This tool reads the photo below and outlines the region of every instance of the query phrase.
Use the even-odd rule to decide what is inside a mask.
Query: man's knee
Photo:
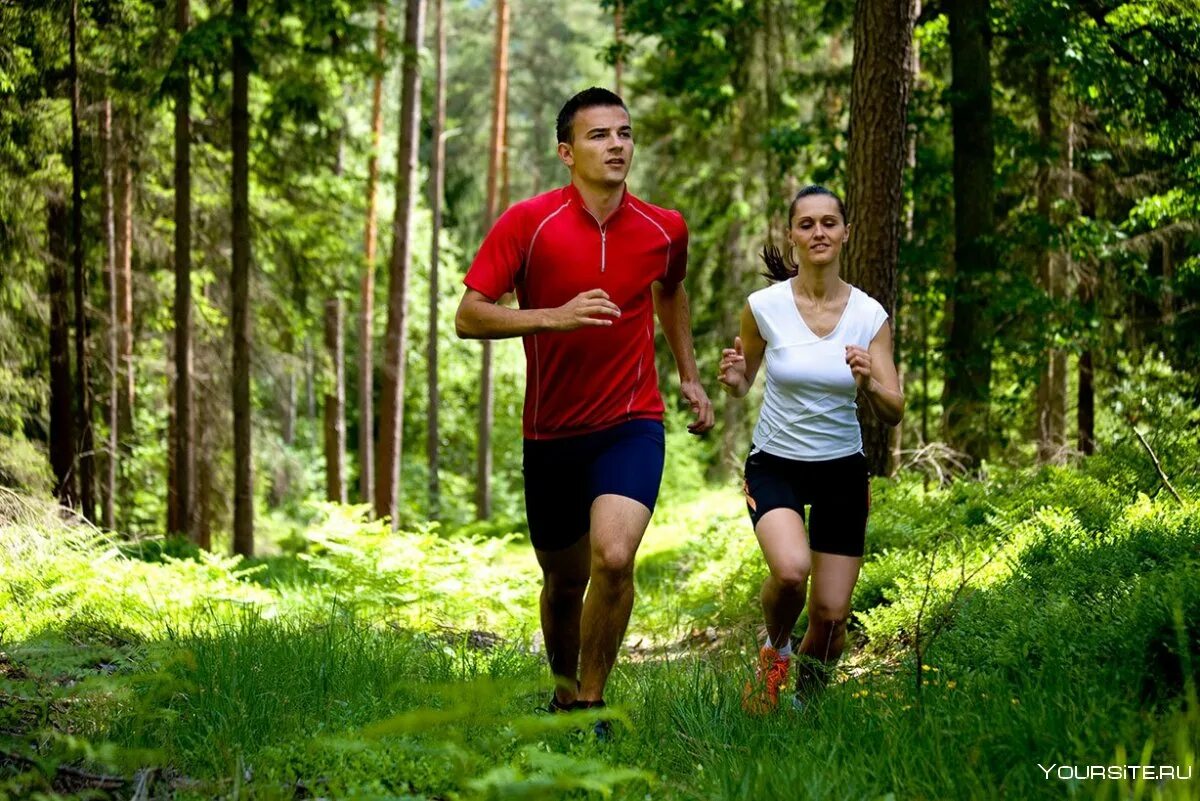
[[[588,584],[588,577],[575,574],[563,574],[548,572],[543,573],[543,585],[549,602],[553,604],[566,604],[580,601],[584,595]]]
[[[591,566],[593,578],[599,578],[604,580],[621,582],[632,579],[634,566],[635,549],[622,542],[609,542],[593,547]]]

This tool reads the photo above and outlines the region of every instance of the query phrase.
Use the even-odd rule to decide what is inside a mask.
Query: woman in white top
[[[849,235],[844,204],[826,187],[807,186],[796,195],[789,210],[789,245],[786,257],[770,246],[762,255],[774,285],[751,294],[741,316],[741,335],[723,352],[719,378],[726,391],[739,398],[746,395],[765,360],[767,386],[746,465],[745,491],[748,511],[770,572],[760,591],[768,638],[760,653],[755,680],[747,685],[743,703],[750,712],[764,712],[776,706],[792,660],[792,631],[808,598],[808,627],[796,650],[799,657],[796,703],[821,686],[843,649],[852,591],[860,571],[870,497],[869,480],[855,401],[861,397],[882,421],[895,426],[902,417],[904,403],[893,358],[892,335],[885,311],[876,301],[839,277],[840,252]]]

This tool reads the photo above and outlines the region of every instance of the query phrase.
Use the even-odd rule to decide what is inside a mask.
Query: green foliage
[[[525,542],[423,531],[392,533],[352,507],[320,506],[299,538],[252,570],[161,542],[125,543],[62,522],[45,506],[10,494],[0,516],[4,686],[17,747],[39,755],[45,768],[2,775],[10,793],[48,787],[57,764],[127,773],[155,764],[184,777],[175,794],[275,798],[302,791],[329,796],[385,795],[415,798],[741,798],[785,783],[814,797],[990,797],[998,787],[1024,798],[1058,797],[1062,787],[1046,780],[1036,764],[1194,764],[1200,714],[1195,692],[1200,657],[1200,511],[1195,500],[1200,478],[1188,470],[1171,474],[1186,502],[1146,496],[1146,451],[1120,445],[1076,468],[994,471],[988,480],[925,490],[916,476],[878,484],[847,669],[804,713],[751,718],[740,711],[741,691],[758,638],[757,586],[765,570],[735,487],[684,496],[661,507],[639,557],[633,639],[609,686],[618,739],[602,749],[585,736],[588,717],[531,715],[551,690],[541,654],[529,646],[536,619],[537,571]],[[1156,798],[1185,798],[1182,787],[1166,781]],[[1195,442],[1172,459],[1196,461]],[[68,729],[71,739],[38,731]]]
[[[50,473],[45,455],[37,446],[21,437],[11,437],[0,432],[0,487],[6,487],[22,494],[43,497],[49,495],[53,487],[53,479]]]

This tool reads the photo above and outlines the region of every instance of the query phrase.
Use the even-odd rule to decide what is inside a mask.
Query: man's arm
[[[515,309],[502,306],[477,290],[467,288],[456,313],[455,326],[457,335],[464,339],[499,339],[553,331],[567,331],[586,326],[612,326],[613,318],[621,316],[619,308],[608,299],[608,295],[603,290],[595,289],[581,293],[566,304],[557,308],[529,309]]]
[[[680,282],[670,284],[655,281],[652,290],[654,303],[657,315],[677,366],[683,396],[689,403],[696,419],[688,428],[692,434],[702,434],[714,426],[714,415],[712,405],[700,382],[691,333],[690,312],[686,291]]]

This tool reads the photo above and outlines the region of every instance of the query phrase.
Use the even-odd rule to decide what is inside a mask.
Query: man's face
[[[571,169],[574,175],[586,183],[605,188],[616,188],[623,184],[631,166],[634,147],[633,134],[628,113],[621,106],[597,106],[580,110],[575,114],[572,127],[572,142],[558,144],[559,158]]]

